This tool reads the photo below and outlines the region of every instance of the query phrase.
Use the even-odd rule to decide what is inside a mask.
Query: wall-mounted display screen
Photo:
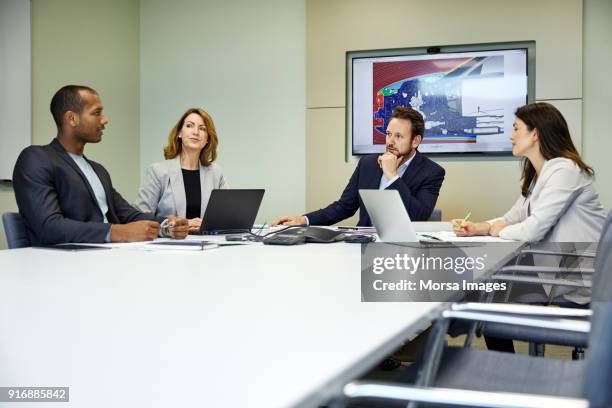
[[[386,128],[390,120],[394,108],[401,105],[415,109],[423,115],[425,123],[425,135],[419,150],[424,153],[511,153],[510,137],[515,110],[529,101],[528,86],[528,48],[508,49],[477,51],[424,53],[420,55],[408,52],[401,56],[401,50],[395,50],[394,55],[376,55],[376,51],[356,52],[347,52],[347,68],[349,77],[347,101],[347,127],[350,131],[351,150],[354,155],[384,152]]]

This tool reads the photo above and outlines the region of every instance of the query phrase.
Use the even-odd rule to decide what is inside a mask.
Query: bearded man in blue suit
[[[412,221],[426,221],[434,209],[445,174],[445,170],[430,159],[418,152],[418,147],[422,141],[425,127],[422,115],[416,110],[400,106],[395,109],[386,131],[386,152],[381,155],[365,155],[359,162],[340,198],[323,209],[297,216],[283,216],[273,222],[272,226],[281,225],[289,226],[300,225],[331,225],[350,217],[359,209],[360,213],[358,226],[372,226],[371,220],[359,195],[359,189],[393,189],[398,191]]]

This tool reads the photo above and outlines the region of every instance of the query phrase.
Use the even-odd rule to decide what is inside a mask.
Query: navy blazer
[[[412,221],[426,221],[430,216],[435,206],[445,175],[445,170],[439,165],[417,151],[412,161],[401,178],[392,183],[387,189],[394,189],[398,191]],[[379,189],[381,177],[383,173],[378,163],[378,155],[374,154],[363,157],[358,164],[339,200],[334,202],[325,208],[306,214],[310,225],[331,225],[341,221],[351,216],[359,209],[360,214],[358,226],[372,226],[371,220],[358,193],[358,189]]]
[[[110,224],[122,224],[139,220],[154,220],[153,214],[143,213],[133,207],[113,188],[110,176],[104,167],[95,162],[88,160],[104,187],[108,205],[107,219],[109,223],[103,223],[104,219],[92,188],[83,173],[58,140],[54,139],[48,146],[29,146],[22,151],[15,165],[13,175],[13,185],[19,210],[24,219],[32,245],[48,245],[72,242],[80,242],[103,243],[111,227]]]

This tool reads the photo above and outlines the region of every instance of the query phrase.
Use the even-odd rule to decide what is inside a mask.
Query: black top
[[[186,219],[200,218],[201,204],[200,170],[190,170],[182,169],[183,178],[187,205],[186,206]]]

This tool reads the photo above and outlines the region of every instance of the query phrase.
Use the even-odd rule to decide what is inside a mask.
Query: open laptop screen
[[[265,192],[265,189],[216,189],[211,192],[210,199],[206,208],[200,230],[200,234],[212,234],[233,232],[251,230],[255,221],[257,214]]]

